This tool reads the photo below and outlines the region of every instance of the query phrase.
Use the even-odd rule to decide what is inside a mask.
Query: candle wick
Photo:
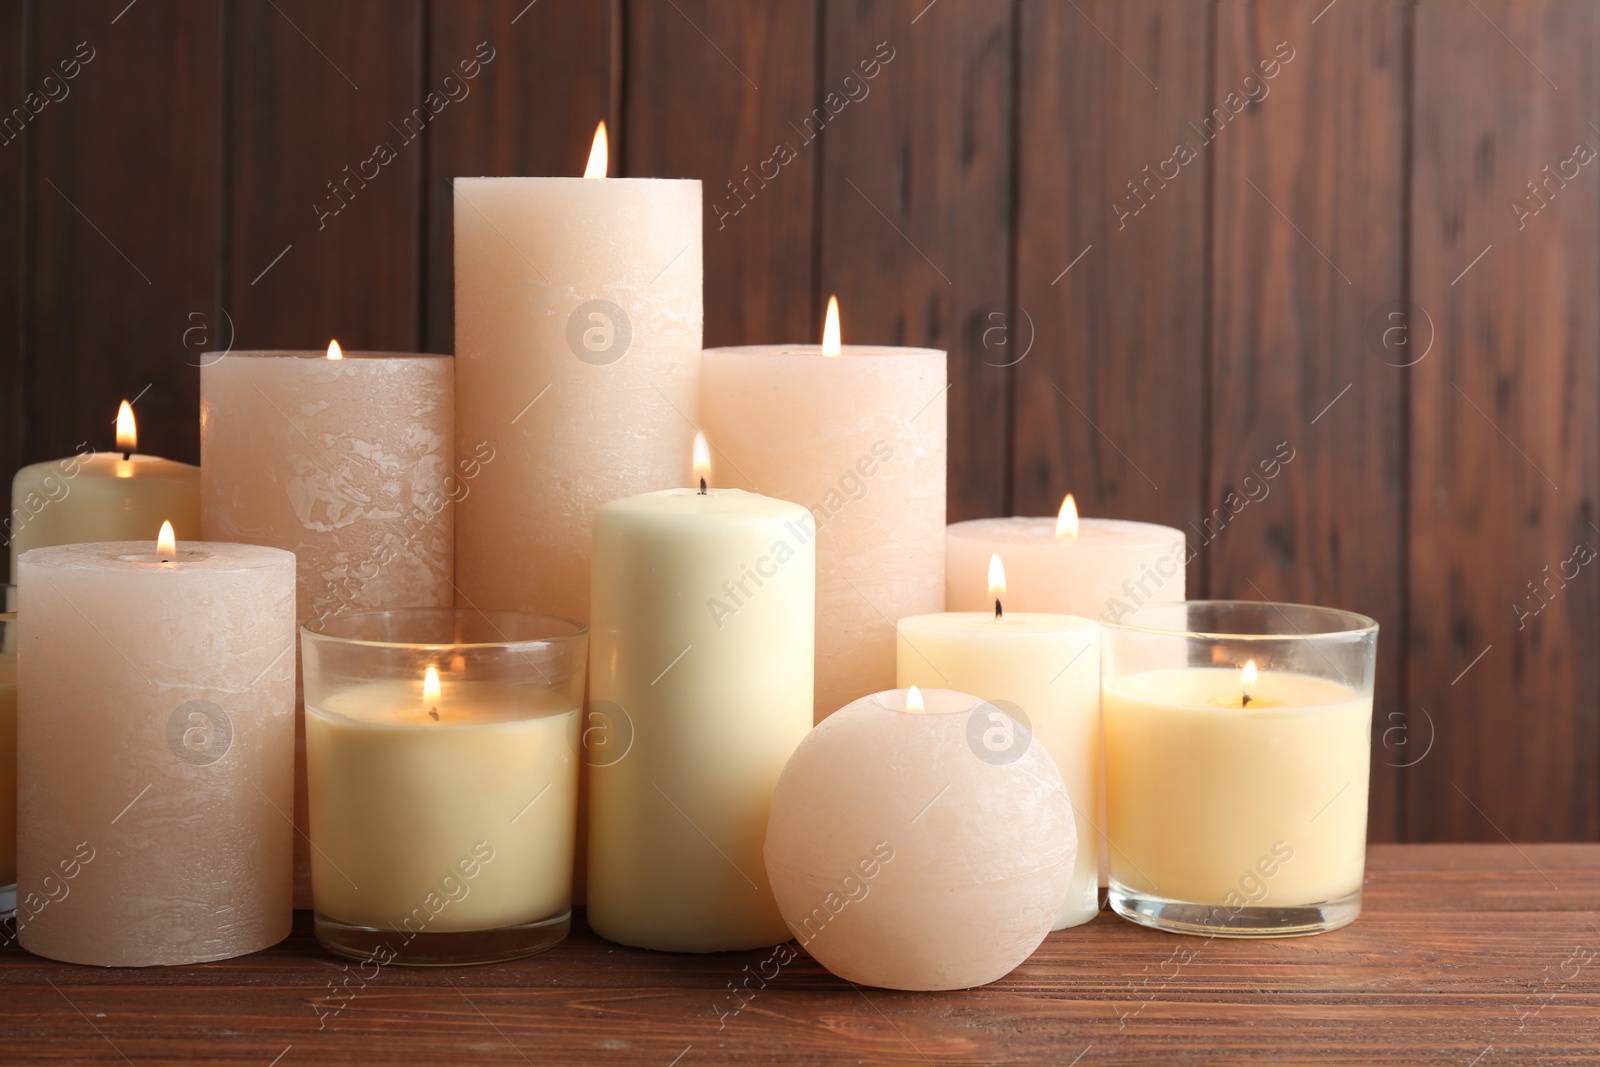
[[[708,490],[706,478],[702,477],[699,480],[699,491],[698,495],[708,495]]]
[[[1252,699],[1250,695],[1247,692],[1242,694],[1241,703],[1241,707],[1248,707]]]
[[[440,717],[436,707],[434,707],[429,709],[429,716],[434,721],[440,721]]]
[[[126,461],[131,461],[131,450],[122,452],[123,460]]]
[[[1002,617],[1003,613],[1002,603],[1000,599],[996,597],[995,604],[995,619],[998,620]]]

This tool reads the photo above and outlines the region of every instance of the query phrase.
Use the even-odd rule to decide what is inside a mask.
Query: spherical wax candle
[[[958,989],[994,982],[1025,960],[1049,933],[1068,890],[1077,849],[1073,812],[1057,769],[1042,745],[1032,743],[1011,763],[988,759],[982,733],[995,727],[996,707],[954,690],[882,692],[851,703],[813,729],[785,767],[773,799],[765,848],[766,867],[784,922],[802,945],[830,971],[852,982],[906,990]]]

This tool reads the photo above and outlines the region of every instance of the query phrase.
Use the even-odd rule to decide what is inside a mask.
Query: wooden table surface
[[[1600,1062],[1600,845],[1380,845],[1371,847],[1363,916],[1349,929],[1316,937],[1261,942],[1161,935],[1104,913],[1087,926],[1052,935],[1026,964],[994,985],[967,992],[913,994],[852,987],[800,954],[753,996],[737,1000],[731,990],[771,952],[680,957],[614,947],[582,929],[547,955],[510,964],[459,969],[384,968],[363,985],[356,971],[318,949],[303,912],[289,941],[251,957],[196,967],[106,970],[51,963],[11,946],[0,951],[0,1062],[28,1064],[198,1062],[264,1067],[365,1062],[467,1064],[619,1063],[687,1067],[709,1063],[1095,1064],[1144,1062],[1449,1063]]]

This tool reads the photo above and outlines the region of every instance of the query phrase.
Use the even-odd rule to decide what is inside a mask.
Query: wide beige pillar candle
[[[73,963],[114,966],[192,963],[238,956],[270,946],[288,934],[291,922],[290,857],[294,722],[294,558],[278,549],[234,544],[192,544],[159,554],[153,541],[62,546],[33,550],[19,558],[19,619],[24,619],[18,659],[19,850],[18,929],[22,946],[39,955]]]
[[[1060,613],[1095,619],[1112,619],[1146,603],[1185,600],[1185,566],[1189,558],[1182,530],[1148,523],[1106,519],[1079,519],[1070,495],[1060,516],[980,519],[951,524],[948,528],[944,609],[951,611],[980,611],[993,608],[986,582],[988,559],[996,552],[1003,558],[1008,577],[1007,608],[1018,611]]]
[[[859,698],[895,685],[895,619],[944,609],[946,470],[946,353],[928,349],[844,345],[841,355],[825,356],[820,345],[736,347],[706,350],[701,419],[722,479],[729,484],[799,503],[810,509],[805,524],[816,531],[818,567],[815,722]]]
[[[12,481],[11,511],[4,521],[4,535],[10,547],[10,576],[15,581],[17,556],[29,549],[67,544],[147,538],[164,521],[171,522],[180,541],[200,538],[200,468],[137,452],[137,423],[130,404],[124,401],[117,417],[117,451],[98,453],[85,441],[71,457],[29,465],[18,470]]]
[[[215,354],[201,371],[202,533],[206,540],[268,545],[294,552],[297,561],[296,614],[298,623],[347,610],[450,606],[453,602],[454,500],[475,490],[472,475],[493,465],[493,451],[469,451],[453,470],[453,363],[449,356],[339,351],[335,345],[327,353],[250,351]],[[297,734],[296,845],[296,904],[310,908],[303,717]]]
[[[1058,930],[1088,922],[1098,914],[1097,850],[1092,846],[1098,805],[1099,719],[1098,625],[1089,620],[1063,615],[990,611],[906,617],[898,622],[898,685],[953,689],[977,695],[994,706],[969,729],[968,744],[980,759],[1005,766],[1017,761],[1032,744],[1040,744],[1058,767],[1073,811],[1078,848],[1069,886],[1051,928]]]
[[[458,603],[589,618],[591,530],[596,510],[607,501],[679,485],[695,431],[702,332],[701,186],[699,181],[560,177],[456,178],[454,190],[458,444],[462,452],[484,441],[496,454],[458,508]]]
[[[605,750],[590,749],[589,799],[588,922],[598,934],[619,943],[668,951],[740,950],[776,944],[789,936],[772,896],[762,858],[770,799],[784,764],[811,727],[815,549],[800,506],[740,491],[678,489],[607,503],[595,517],[589,712],[613,724]]]

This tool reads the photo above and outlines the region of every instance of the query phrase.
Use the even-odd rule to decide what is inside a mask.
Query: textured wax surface
[[[462,178],[455,181],[457,436],[462,455],[486,441],[495,453],[458,509],[457,577],[462,605],[544,612],[588,620],[591,523],[600,504],[644,492],[688,485],[698,397],[702,320],[701,188],[699,181],[559,178]],[[632,339],[623,347],[613,313],[596,302],[621,308]]]
[[[204,539],[266,545],[295,552],[297,563],[296,617],[301,622],[343,611],[453,605],[454,502],[473,482],[453,470],[453,362],[447,355],[347,353],[343,360],[328,360],[320,353],[231,352],[215,358],[201,370],[201,424],[202,446],[201,517]],[[296,833],[296,904],[310,908],[307,838]],[[297,733],[295,826],[306,829],[303,719]]]
[[[773,798],[764,856],[775,896],[788,927],[817,961],[846,980],[890,988],[920,990],[965,988],[998,980],[1029,956],[1051,929],[1069,884],[1077,847],[1072,810],[1057,770],[1042,746],[1031,746],[1010,764],[980,759],[969,742],[970,712],[978,698],[933,689],[925,692],[930,714],[910,714],[885,705],[898,694],[876,694],[842,709],[814,729],[788,762]],[[938,711],[959,696],[958,711]]]
[[[940,611],[944,603],[946,474],[946,353],[924,349],[846,346],[841,357],[822,357],[817,346],[760,346],[707,350],[703,369],[702,416],[717,484],[734,485],[810,508],[817,531],[816,722],[849,702],[895,684],[895,619]]]
[[[24,948],[48,958],[97,965],[179,964],[232,957],[265,948],[288,934],[291,921],[290,855],[294,720],[294,558],[277,549],[231,544],[180,545],[179,563],[155,563],[151,541],[66,546],[34,550],[19,558],[19,757],[19,936]]]

